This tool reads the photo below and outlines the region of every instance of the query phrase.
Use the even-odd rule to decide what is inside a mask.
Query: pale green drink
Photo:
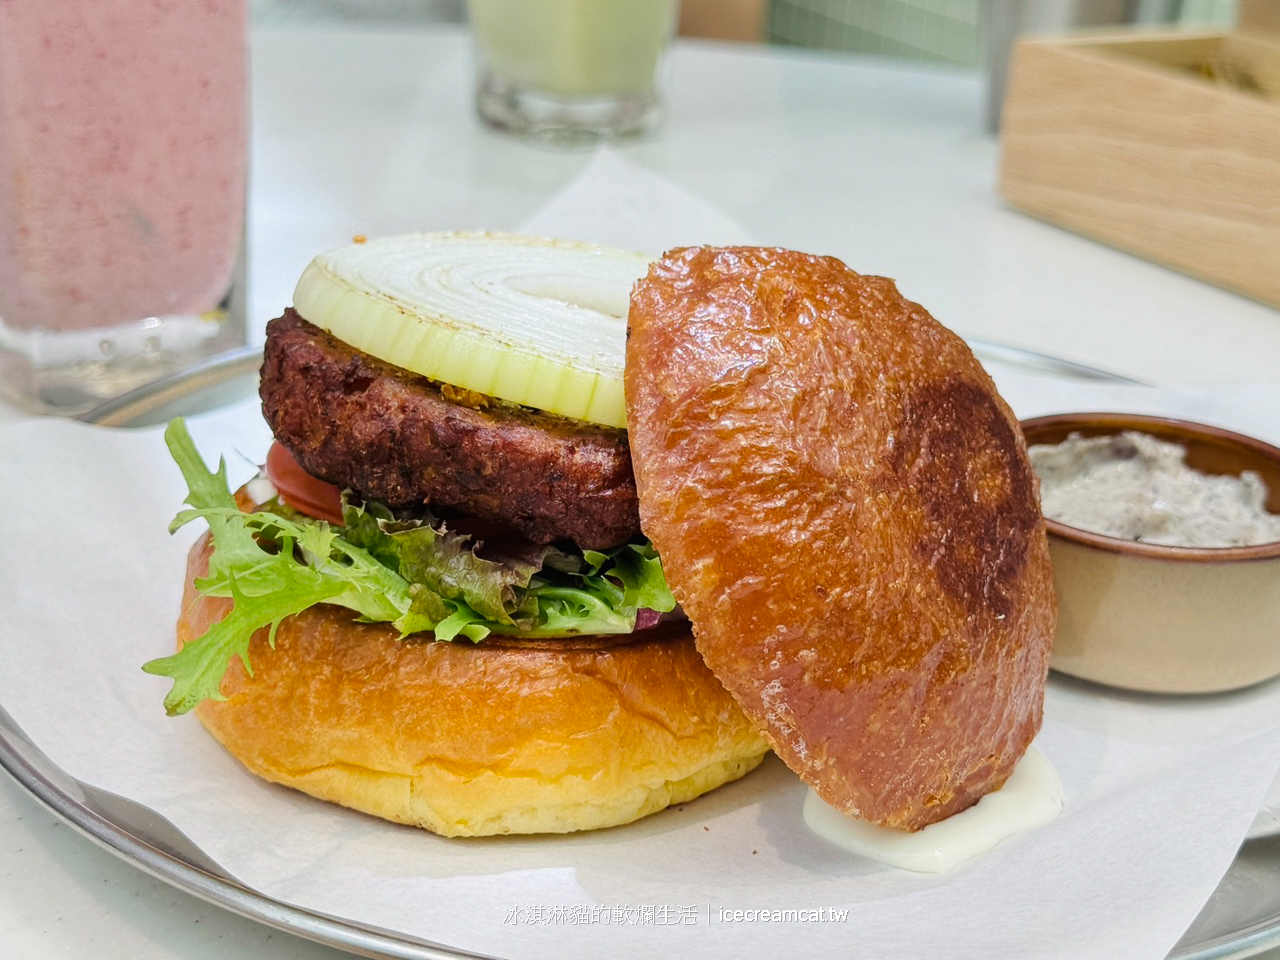
[[[617,127],[651,121],[657,105],[656,85],[661,58],[673,32],[678,3],[674,0],[470,0],[470,10],[481,66],[478,106],[482,116],[495,125],[525,133],[544,134],[551,127],[603,136],[636,131]]]

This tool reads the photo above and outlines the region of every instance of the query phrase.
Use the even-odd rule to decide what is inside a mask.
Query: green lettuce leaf
[[[492,632],[515,636],[548,637],[631,632],[640,608],[668,612],[675,607],[656,552],[648,541],[584,554],[529,544],[484,546],[430,515],[395,511],[376,501],[354,502],[348,493],[343,496],[344,527],[337,529],[274,500],[250,514],[239,510],[227,483],[225,459],[211,472],[198,453],[182,419],[171,421],[164,438],[188,485],[187,508],[171,523],[171,532],[198,518],[209,523],[213,544],[208,571],[195,585],[205,595],[233,599],[232,613],[173,655],[149,661],[142,669],[174,680],[164,705],[170,714],[185,713],[204,699],[221,699],[220,682],[231,659],[237,656],[251,673],[248,651],[253,633],[267,627],[272,645],[279,622],[320,602],[346,606],[366,621],[389,623],[403,635],[431,631],[440,642],[463,638],[477,642]]]
[[[479,556],[471,537],[449,530],[444,523],[432,522],[432,518],[415,518],[397,514],[376,500],[354,505],[344,496],[342,538],[362,548],[412,583],[420,584],[442,598],[463,602],[481,618],[516,627],[515,615],[534,613],[524,601],[524,590],[542,566],[547,547],[524,555],[490,559]]]
[[[675,600],[667,584],[660,559],[652,544],[647,541],[643,543],[629,543],[608,552],[584,551],[584,559],[593,566],[593,574],[602,571],[621,582],[624,592],[621,601],[622,606],[635,609],[651,609],[667,613],[676,607]]]
[[[171,532],[200,517],[208,522],[214,543],[207,575],[195,583],[205,595],[233,598],[233,613],[173,655],[148,662],[143,670],[175,680],[164,704],[170,714],[185,713],[204,699],[221,699],[219,685],[231,658],[238,655],[249,671],[248,650],[251,637],[259,628],[270,627],[272,637],[281,620],[321,602],[341,604],[370,620],[395,622],[411,609],[410,584],[365,552],[339,538],[327,523],[295,520],[269,512],[246,514],[239,510],[227,485],[225,460],[221,460],[216,473],[210,472],[199,455],[182,420],[174,420],[166,431],[165,440],[190,489],[186,502],[192,509],[182,511],[170,527]]]

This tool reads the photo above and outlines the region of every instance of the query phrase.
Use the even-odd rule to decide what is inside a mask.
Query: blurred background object
[[[274,24],[294,24],[312,22],[352,21],[385,22],[410,21],[461,22],[464,18],[464,0],[252,0],[254,17],[257,23]]]
[[[689,36],[741,41],[754,41],[923,59],[976,67],[982,60],[981,6],[989,0],[682,0],[679,33]],[[261,23],[291,23],[349,21],[392,23],[399,21],[462,22],[465,18],[465,0],[252,0],[255,19]],[[1117,0],[1126,10],[1121,22],[1175,21],[1192,25],[1227,25],[1235,21],[1237,3],[1256,7],[1280,29],[1280,0]],[[1022,0],[1048,10],[1078,7],[1082,11],[1093,3],[1113,4],[1111,0]],[[1063,22],[1061,12],[1047,19]]]
[[[769,10],[768,39],[775,43],[932,60],[975,67],[979,61],[979,0],[773,0]]]
[[[764,39],[766,17],[769,5],[768,0],[682,0],[679,23],[679,33],[687,36],[740,41],[759,41]]]
[[[1150,29],[1077,32],[1019,39],[1011,67],[1001,126],[1001,193],[1014,207],[1076,232],[1273,305],[1280,305],[1280,74],[1280,34],[1266,31],[1244,6],[1241,28],[1185,30]]]
[[[1239,21],[1258,28],[1280,30],[1280,0],[681,0],[678,33],[692,37],[789,45],[912,59],[986,70],[988,81],[986,117],[989,130],[997,130],[1012,46],[1018,36],[1122,24],[1176,24],[1187,27],[1227,27]],[[466,18],[465,0],[252,0],[258,22],[285,23],[356,21],[389,23],[408,21],[463,22]]]
[[[1275,0],[1239,0],[1239,25],[1245,28],[1280,32],[1280,3]]]
[[[1016,40],[1025,35],[1060,33],[1081,29],[1115,25],[1135,25],[1180,24],[1190,26],[1226,26],[1235,22],[1235,0],[983,0],[981,12],[988,82],[986,117],[988,128],[993,131],[999,127],[1011,54]]]
[[[475,40],[477,113],[489,126],[557,147],[577,147],[652,132],[662,115],[663,64],[678,18],[679,0],[479,0],[468,0],[468,11]]]
[[[769,5],[767,38],[769,42],[922,59],[975,67],[981,62],[984,45],[984,7],[1003,22],[1020,22],[1027,30],[1063,29],[1092,24],[1176,22],[1199,25],[1226,25],[1234,21],[1236,0],[773,0]],[[1246,0],[1276,7],[1280,17],[1280,4],[1270,0]]]
[[[247,0],[208,0],[197,5],[179,0],[100,0],[77,8],[62,4],[0,3],[0,337],[0,392],[32,411],[73,415],[155,379],[192,367],[245,341],[244,235],[247,170]]]

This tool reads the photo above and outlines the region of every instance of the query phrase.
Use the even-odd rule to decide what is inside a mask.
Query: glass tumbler
[[[476,108],[481,118],[492,126],[553,144],[571,146],[645,133],[657,124],[661,111],[662,64],[676,25],[679,0],[469,0],[469,11],[476,44],[477,68]]]
[[[247,150],[247,0],[98,0],[76,3],[42,0],[0,1],[0,391],[30,410],[71,414],[244,342],[244,250]]]

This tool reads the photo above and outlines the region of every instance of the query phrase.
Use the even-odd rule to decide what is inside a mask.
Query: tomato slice
[[[305,514],[341,526],[343,522],[341,511],[341,490],[336,486],[314,477],[301,468],[290,452],[278,442],[273,442],[266,459],[265,470],[267,477],[276,489],[281,499],[288,505]]]

